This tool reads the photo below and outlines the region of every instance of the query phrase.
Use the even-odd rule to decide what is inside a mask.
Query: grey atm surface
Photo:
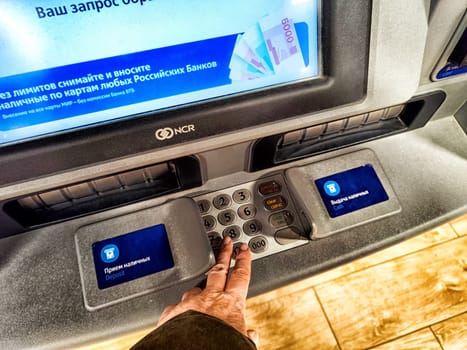
[[[198,209],[193,200],[186,198],[180,198],[163,205],[96,223],[80,228],[75,235],[85,305],[90,311],[131,298],[170,287],[181,282],[198,277],[208,270],[214,263],[215,259],[206,236],[203,231]],[[95,263],[92,252],[93,243],[135,232],[161,224],[165,226],[166,231],[174,266],[166,270],[154,273],[120,284],[104,289],[100,289],[97,284]],[[121,261],[117,260],[114,265],[135,264],[138,260],[134,261]],[[131,245],[119,248],[129,250],[134,249]],[[152,260],[156,260],[158,256],[151,256]],[[140,260],[147,258],[140,255]],[[124,273],[128,268],[123,268]]]
[[[461,126],[467,125],[467,79],[465,74],[437,81],[430,78],[454,35],[465,13],[465,1],[373,0],[368,8],[371,15],[368,52],[361,54],[369,60],[365,72],[366,93],[360,100],[310,112],[296,105],[266,112],[273,114],[283,111],[288,117],[278,120],[265,118],[262,109],[253,107],[252,113],[239,116],[239,121],[258,115],[264,124],[251,127],[223,129],[209,123],[216,110],[195,125],[195,133],[177,136],[165,142],[156,142],[153,129],[140,140],[146,147],[132,152],[126,128],[118,129],[106,149],[89,145],[93,152],[76,154],[71,167],[61,166],[69,161],[56,145],[44,141],[50,159],[57,161],[54,170],[22,178],[18,174],[40,167],[39,149],[13,163],[11,154],[3,154],[2,163],[15,165],[5,170],[9,175],[8,179],[0,173],[0,202],[3,209],[0,213],[0,270],[0,349],[67,349],[122,335],[154,325],[166,305],[178,302],[183,293],[205,279],[203,272],[212,262],[208,239],[193,200],[249,183],[252,189],[264,179],[279,176],[285,179],[290,195],[294,197],[294,213],[308,217],[314,239],[275,254],[261,256],[253,261],[249,296],[253,296],[304,278],[400,242],[467,212],[467,134]],[[157,274],[149,275],[125,284],[135,286],[129,289],[119,288],[124,284],[101,290],[95,287],[95,273],[90,250],[93,243],[162,222],[154,213],[162,215],[168,230],[170,242],[178,242],[173,254],[181,268],[173,276],[181,279],[176,285],[161,283]],[[77,215],[67,220],[51,215],[43,221],[27,222],[32,217],[11,217],[6,204],[59,189],[69,191],[71,186],[88,184],[100,179],[107,180],[142,169],[146,172],[165,163],[163,177],[174,182],[160,181],[170,186],[157,196],[146,197],[136,203],[131,196],[125,205]],[[443,95],[440,104],[421,122],[394,118],[400,133],[388,133],[381,139],[367,138],[360,144],[353,143],[290,159],[282,158],[266,167],[249,168],[253,149],[259,140],[274,140],[278,153],[297,155],[296,145],[314,146],[310,140],[302,140],[305,130],[325,129],[334,132],[321,138],[332,144],[341,131],[332,129],[358,116],[364,119],[381,111],[405,104],[415,98],[414,106],[422,108],[428,104],[418,97],[433,93]],[[331,220],[313,182],[318,179],[372,162],[391,201],[380,206],[381,211],[376,211],[378,204]],[[188,226],[179,205],[187,209],[193,225],[188,236],[174,233],[170,227],[186,233]],[[342,65],[346,86],[353,88],[355,72]],[[363,13],[349,11],[349,15],[336,20],[344,27]],[[179,127],[178,121],[169,123],[162,119],[159,127]],[[340,1],[337,5],[357,8],[356,2]],[[350,38],[343,36],[334,38],[343,46]],[[341,86],[335,86],[337,90],[333,100],[341,98]],[[380,121],[373,121],[364,131],[380,125]],[[191,267],[193,246],[197,245],[196,257]],[[157,186],[159,177],[154,176],[148,183]],[[109,158],[85,162],[102,154]],[[198,131],[210,136],[197,138]],[[291,93],[283,96],[283,100],[293,97]],[[88,309],[105,305],[94,312]],[[254,100],[244,102],[255,107]],[[133,194],[141,190],[138,183]],[[229,116],[236,115],[231,108]],[[177,161],[187,157],[190,161]]]
[[[383,218],[398,213],[401,209],[398,199],[391,185],[374,153],[370,150],[362,150],[357,152],[343,155],[338,157],[311,164],[306,166],[288,169],[286,172],[287,177],[296,198],[300,201],[301,207],[307,217],[313,224],[313,228],[312,235],[313,239],[317,239]],[[315,183],[318,179],[338,173],[343,172],[366,165],[370,165],[375,171],[377,176],[381,182],[383,189],[387,193],[388,199],[379,203],[373,204],[338,217],[330,217],[328,213]],[[341,198],[337,196],[335,198],[340,199],[339,204],[346,204],[353,201],[358,200],[358,198],[353,199],[348,196]],[[358,195],[354,190],[350,197]],[[364,181],[357,178],[354,182]],[[374,194],[370,193],[365,196],[371,196]]]

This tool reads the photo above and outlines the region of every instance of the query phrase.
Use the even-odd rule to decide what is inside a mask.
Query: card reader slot
[[[91,179],[85,182],[74,184],[37,193],[10,201],[4,205],[4,211],[26,229],[69,219],[85,215],[178,191],[201,185],[201,176],[198,160],[193,157],[185,157],[165,163],[161,163],[142,168],[134,169],[104,177]]]

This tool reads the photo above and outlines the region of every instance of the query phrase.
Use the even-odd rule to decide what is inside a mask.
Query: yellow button
[[[266,209],[270,211],[274,211],[282,209],[286,207],[287,203],[284,197],[280,196],[274,196],[276,197],[269,198],[264,201],[265,207]]]

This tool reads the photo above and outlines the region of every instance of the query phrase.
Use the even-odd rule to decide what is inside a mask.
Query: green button
[[[271,225],[277,228],[281,227],[288,226],[293,223],[294,219],[293,215],[288,211],[284,211],[277,213],[270,216],[269,220]]]

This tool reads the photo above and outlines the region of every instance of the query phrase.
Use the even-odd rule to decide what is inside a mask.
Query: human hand
[[[233,250],[233,244],[230,237],[226,237],[223,241],[216,265],[208,272],[206,286],[203,290],[199,288],[193,288],[184,293],[180,303],[166,307],[161,316],[156,328],[173,318],[189,310],[193,310],[216,317],[224,321],[252,340],[257,344],[257,334],[253,331],[247,330],[245,316],[246,300],[251,274],[251,252],[246,244],[241,245],[237,255],[235,265],[228,277],[229,272],[230,262]]]

